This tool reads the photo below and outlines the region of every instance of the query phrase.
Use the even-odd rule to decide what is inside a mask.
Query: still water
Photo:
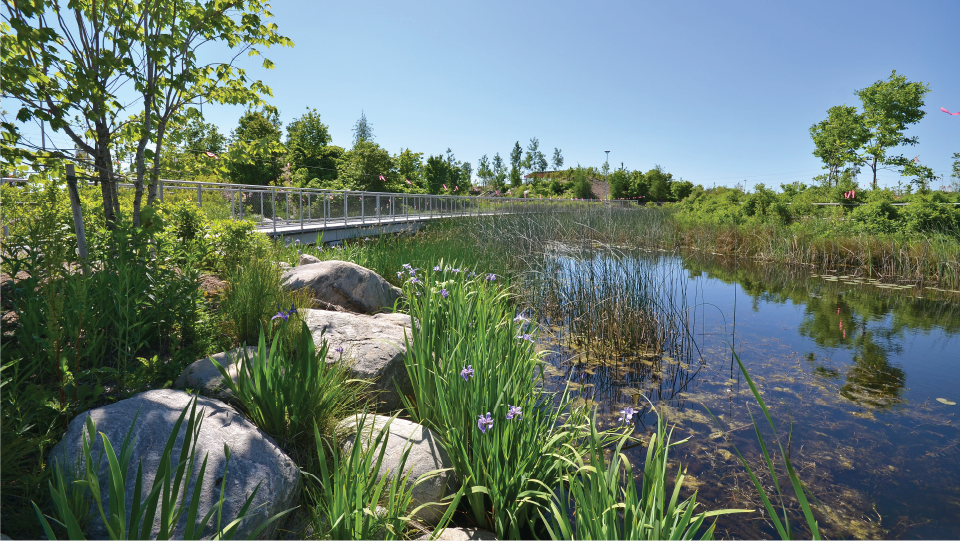
[[[738,448],[767,487],[774,488],[769,475],[765,477],[749,412],[761,414],[732,357],[732,346],[761,390],[796,469],[820,504],[817,514],[823,536],[837,538],[959,539],[959,527],[959,356],[959,303],[957,294],[921,287],[895,287],[835,273],[819,276],[804,270],[767,266],[735,266],[733,261],[698,261],[670,255],[595,255],[585,262],[611,268],[609,258],[622,259],[612,268],[632,269],[614,281],[643,278],[661,308],[679,314],[685,340],[675,340],[660,347],[593,356],[572,340],[572,326],[542,318],[541,348],[547,351],[549,386],[559,390],[570,380],[580,398],[598,406],[598,418],[608,428],[626,406],[641,408],[647,396],[675,427],[675,440],[691,439],[673,450],[673,458],[686,469],[701,502],[708,510],[725,507],[763,509],[757,494],[733,449]],[[717,537],[756,538],[777,536],[763,511],[718,520]],[[657,423],[653,413],[634,419],[636,434],[648,433]],[[635,447],[628,455],[638,471],[643,463],[643,448]],[[559,264],[575,266],[574,260],[558,257]],[[775,444],[772,433],[764,432],[769,447]],[[795,528],[803,522],[795,506]],[[720,426],[708,415],[707,408],[719,419]]]

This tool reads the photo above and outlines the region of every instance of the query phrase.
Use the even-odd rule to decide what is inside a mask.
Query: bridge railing
[[[161,198],[165,200],[195,200],[197,205],[216,217],[251,220],[262,230],[279,233],[308,228],[409,222],[436,218],[501,214],[512,214],[564,210],[575,210],[601,206],[614,207],[631,206],[630,202],[603,200],[578,200],[567,198],[521,198],[443,195],[302,188],[172,180],[163,180],[160,185]],[[121,183],[121,187],[133,187]]]

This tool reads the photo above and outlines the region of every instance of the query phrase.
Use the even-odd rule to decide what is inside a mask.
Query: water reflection
[[[933,398],[943,396],[956,402],[959,384],[957,369],[959,309],[957,299],[937,292],[882,287],[847,277],[823,277],[784,267],[738,265],[736,278],[733,262],[609,252],[578,261],[554,262],[563,278],[547,288],[551,293],[531,299],[556,298],[540,347],[550,350],[547,373],[556,390],[569,382],[582,403],[596,406],[602,427],[615,422],[621,408],[655,402],[688,442],[675,455],[688,469],[700,499],[708,508],[760,506],[760,502],[732,452],[735,444],[752,462],[760,455],[746,409],[751,402],[731,361],[731,333],[735,322],[732,298],[737,293],[736,348],[760,386],[777,422],[786,434],[793,425],[793,459],[800,474],[822,503],[823,534],[833,537],[959,537],[959,477],[957,409],[939,405]],[[720,519],[718,535],[752,538],[776,535],[760,514],[752,518]],[[646,432],[655,424],[650,412],[637,418],[637,431]],[[617,306],[617,292],[633,292],[628,310]],[[597,343],[610,335],[622,340],[620,348]],[[705,406],[719,417],[720,427],[706,414]],[[643,462],[642,449],[636,449],[630,459]],[[603,314],[599,325],[591,321],[592,313]]]

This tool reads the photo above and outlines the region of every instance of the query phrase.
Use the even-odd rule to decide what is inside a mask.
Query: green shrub
[[[925,196],[919,194],[911,198],[910,202],[902,209],[901,214],[904,229],[909,232],[935,232],[958,233],[958,207],[940,204],[934,201],[931,196]]]
[[[219,220],[214,222],[211,228],[213,251],[216,255],[212,267],[221,273],[229,273],[247,262],[252,255],[262,256],[268,252],[269,242],[266,236],[258,232],[252,222],[228,220]]]

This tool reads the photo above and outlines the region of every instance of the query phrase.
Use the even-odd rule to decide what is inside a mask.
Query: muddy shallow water
[[[559,390],[570,380],[579,398],[596,405],[603,427],[609,427],[628,405],[648,412],[634,419],[638,435],[650,430],[657,420],[645,405],[645,396],[658,405],[675,430],[675,440],[691,437],[671,455],[686,471],[705,508],[762,508],[758,495],[734,452],[738,448],[765,485],[774,488],[770,476],[765,474],[748,408],[757,417],[760,412],[732,357],[732,346],[761,390],[796,469],[820,504],[817,516],[823,536],[835,538],[959,538],[959,376],[959,307],[957,293],[919,287],[898,287],[834,273],[821,276],[782,267],[734,267],[733,262],[685,260],[671,255],[636,254],[627,256],[597,255],[596,259],[627,257],[622,266],[645,271],[625,273],[624,280],[659,277],[650,295],[661,296],[658,306],[672,305],[685,338],[655,347],[593,355],[563,321],[543,317],[539,344],[546,352],[549,387]],[[717,524],[717,537],[753,538],[777,536],[764,512],[721,518]],[[795,537],[809,536],[794,502]],[[634,465],[644,463],[641,446],[628,452]],[[769,429],[763,433],[770,448],[776,445]]]

